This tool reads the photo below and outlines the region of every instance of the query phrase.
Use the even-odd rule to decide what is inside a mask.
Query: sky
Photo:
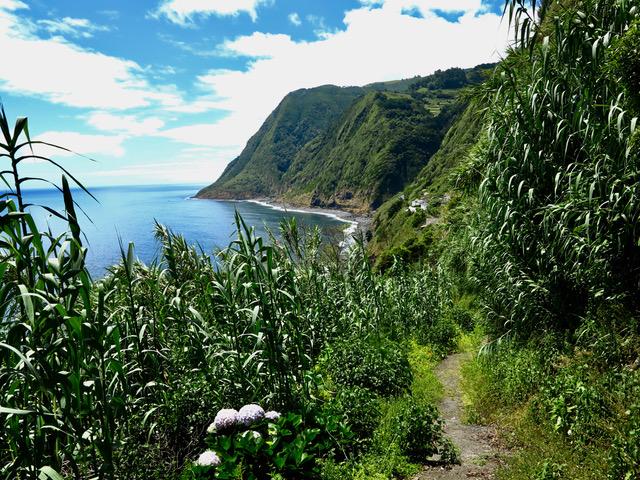
[[[467,67],[498,60],[505,49],[508,25],[501,21],[502,0],[23,0],[0,0],[0,97],[11,120],[27,115],[32,138],[61,144],[96,161],[42,147],[38,152],[59,160],[87,186],[173,183],[206,184],[215,180],[289,91],[326,84],[347,86],[426,75],[449,67]],[[54,180],[56,174],[46,163],[32,161],[24,167],[30,175],[43,175]]]

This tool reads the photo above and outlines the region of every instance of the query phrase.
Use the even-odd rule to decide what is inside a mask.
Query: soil
[[[478,425],[463,423],[463,411],[461,383],[461,366],[463,362],[471,354],[463,353],[450,355],[436,367],[436,374],[445,389],[445,396],[440,405],[440,413],[445,422],[445,432],[458,448],[460,453],[460,465],[448,466],[435,466],[425,467],[424,471],[417,475],[413,480],[432,480],[485,479],[494,479],[496,469],[500,465],[505,454],[498,441],[495,427],[490,425]]]

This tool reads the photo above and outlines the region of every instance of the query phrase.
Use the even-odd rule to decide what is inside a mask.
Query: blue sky
[[[40,152],[56,156],[88,185],[171,183],[210,183],[239,151],[288,91],[330,83],[345,86],[428,74],[439,68],[466,67],[497,59],[504,50],[507,26],[500,22],[501,0],[204,0],[0,0],[0,96],[10,117],[29,116],[32,136],[58,143],[97,159],[95,163],[50,151]],[[29,174],[53,175],[45,164],[28,164]]]

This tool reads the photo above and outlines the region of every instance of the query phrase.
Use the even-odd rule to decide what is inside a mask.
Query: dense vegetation
[[[21,190],[25,183],[37,180],[20,177],[20,163],[33,158],[52,161],[32,153],[27,120],[19,118],[12,132],[3,110],[0,122],[4,139],[0,145],[9,168],[2,176],[8,189],[0,204],[0,307],[0,421],[0,472],[3,479],[118,478],[264,478],[265,472],[284,478],[385,478],[415,471],[416,464],[437,453],[445,461],[455,461],[455,448],[445,439],[434,403],[439,393],[428,366],[452,344],[456,330],[446,298],[447,281],[429,268],[386,278],[373,274],[361,242],[345,253],[326,245],[320,232],[301,229],[293,222],[283,222],[279,238],[261,239],[237,217],[237,240],[211,258],[158,224],[156,234],[163,250],[158,263],[145,265],[136,260],[133,244],[122,250],[122,261],[100,280],[92,280],[83,264],[87,252],[77,220],[77,211],[65,172],[59,189],[65,200],[65,211],[48,210],[65,221],[69,231],[57,234],[39,229],[29,213],[28,196]],[[240,409],[216,428],[218,417],[231,409]],[[279,411],[264,418],[262,407]]]
[[[136,260],[132,246],[104,279],[92,281],[84,268],[85,250],[66,176],[60,184],[66,211],[52,213],[65,218],[70,231],[59,236],[38,229],[29,215],[18,165],[32,156],[26,120],[19,120],[12,134],[3,113],[1,150],[10,165],[1,175],[9,190],[0,202],[0,340],[0,466],[3,478],[262,478],[385,479],[410,476],[427,459],[456,462],[456,449],[444,435],[435,404],[442,394],[430,367],[459,344],[470,345],[477,355],[463,367],[468,421],[497,423],[512,454],[496,475],[502,479],[632,479],[640,476],[640,304],[639,182],[640,178],[640,3],[636,0],[572,0],[535,2],[507,0],[505,14],[517,35],[513,48],[487,81],[465,97],[465,111],[444,89],[462,82],[461,70],[370,87],[374,91],[348,99],[309,134],[278,144],[289,151],[267,192],[286,195],[327,205],[349,200],[353,209],[380,205],[368,247],[360,240],[348,253],[333,249],[320,234],[287,221],[272,239],[260,239],[238,218],[238,239],[211,259],[160,225],[156,233],[163,247],[160,261],[147,267]],[[374,146],[373,125],[388,132],[392,141],[375,149],[370,163],[350,170],[345,163],[318,173],[325,161],[359,157],[363,143]],[[261,169],[250,154],[229,167],[228,178],[250,178]],[[399,167],[400,179],[391,186],[386,164]],[[252,147],[276,143],[259,132]]]
[[[287,96],[250,141],[239,157],[233,161],[215,183],[199,192],[198,196],[206,198],[241,198],[276,197],[298,205],[336,207],[365,212],[375,208],[411,181],[437,150],[451,123],[465,107],[456,100],[462,88],[482,82],[487,66],[483,65],[472,69],[452,69],[429,76],[394,82],[384,82],[362,87],[342,88],[327,86],[293,92]]]
[[[484,86],[474,93],[475,116],[470,109],[452,128],[437,155],[446,167],[436,176],[425,170],[405,190],[378,209],[372,246],[380,269],[388,268],[397,257],[410,261],[424,260],[445,270],[452,279],[453,305],[474,317],[489,343],[477,342],[481,355],[465,367],[470,421],[496,421],[505,429],[504,442],[518,449],[497,477],[507,479],[638,479],[640,462],[638,357],[640,350],[638,331],[639,218],[638,73],[640,42],[638,1],[539,1],[535,13],[526,1],[507,1],[507,16],[518,33],[516,45]],[[407,210],[415,199],[425,199],[426,209]],[[478,137],[464,137],[472,129]]]
[[[431,114],[423,102],[405,94],[375,92],[368,94],[356,101],[342,118],[340,123],[331,128],[326,134],[309,143],[300,151],[283,180],[285,187],[284,198],[297,203],[310,205],[348,208],[353,210],[366,211],[377,207],[391,195],[402,189],[407,182],[412,179],[439,147],[441,140],[454,118],[463,108],[459,105],[447,105],[436,115]]]
[[[558,436],[550,443],[565,445],[566,458],[546,451],[548,478],[637,478],[639,472],[638,389],[638,313],[639,237],[638,233],[640,156],[637,148],[638,88],[638,1],[589,1],[545,3],[540,20],[519,8],[519,23],[536,35],[519,37],[520,47],[501,66],[486,90],[488,134],[469,167],[483,172],[477,228],[472,241],[477,249],[476,280],[482,286],[488,331],[505,339],[479,368],[502,387],[485,395],[500,395],[513,405],[530,398],[533,413]],[[515,460],[514,470],[545,469],[543,464],[532,466],[526,452]]]

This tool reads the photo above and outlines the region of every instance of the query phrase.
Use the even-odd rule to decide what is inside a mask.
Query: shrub
[[[611,63],[614,73],[620,80],[635,107],[640,109],[640,22],[635,21],[623,36],[613,45],[613,49]]]
[[[425,222],[426,218],[426,212],[421,209],[412,214],[411,217],[411,224],[414,228],[418,228],[422,226]]]
[[[474,326],[474,322],[473,315],[467,310],[459,306],[455,305],[451,311],[452,318],[457,325],[465,331],[469,332],[473,331]]]
[[[553,462],[545,461],[540,468],[535,477],[535,480],[561,480],[565,478],[564,471],[565,468],[564,465]]]
[[[400,211],[403,205],[403,200],[400,198],[396,198],[389,206],[387,210],[387,218],[389,219],[393,217],[397,213]]]
[[[581,443],[589,442],[602,437],[604,430],[603,419],[611,416],[604,401],[604,395],[605,391],[600,382],[601,377],[591,378],[587,365],[578,365],[564,368],[551,378],[546,380],[546,385],[542,390],[540,401],[544,417],[549,418],[555,430],[570,437],[575,441]]]
[[[255,479],[274,478],[289,479],[316,478],[320,475],[321,467],[317,460],[321,458],[331,458],[338,450],[342,450],[342,443],[348,443],[352,435],[349,429],[337,419],[327,415],[313,415],[306,419],[301,414],[289,413],[280,415],[275,412],[264,413],[257,405],[246,406],[234,415],[235,422],[214,422],[208,430],[207,442],[209,449],[203,453],[186,471],[182,478],[197,480],[214,478],[231,480],[241,478]]]
[[[386,480],[400,478],[410,478],[420,470],[420,466],[414,463],[403,453],[398,445],[394,443],[390,443],[382,446],[376,451],[365,455],[353,475],[353,480]]]
[[[344,387],[361,387],[384,396],[397,395],[408,391],[412,381],[412,376],[406,352],[397,343],[386,341],[376,344],[366,340],[346,340],[335,345],[327,365],[329,375],[337,385]]]
[[[455,350],[456,346],[456,340],[458,332],[457,326],[449,314],[438,316],[433,323],[429,325],[427,324],[423,325],[416,333],[418,343],[424,345],[431,345],[440,356],[444,356],[449,353]]]
[[[487,377],[489,383],[497,387],[495,393],[500,401],[508,406],[519,405],[539,390],[545,379],[550,373],[549,361],[556,356],[544,347],[529,347],[521,345],[517,345],[513,342],[505,342],[484,350],[479,359],[479,364],[481,369]]]
[[[338,463],[333,460],[328,460],[323,462],[322,461],[320,477],[323,480],[349,480],[353,479],[354,469],[354,465],[348,462]]]
[[[415,460],[422,461],[433,455],[440,455],[441,460],[446,463],[452,463],[456,461],[457,455],[454,447],[450,440],[444,437],[443,422],[439,417],[437,408],[433,404],[416,402],[412,397],[402,399],[391,405],[379,429],[376,433],[376,441],[379,446],[394,444],[398,445],[402,453]]]
[[[329,406],[329,410],[343,420],[357,436],[359,447],[365,447],[370,443],[369,441],[378,425],[381,415],[379,403],[379,397],[373,391],[357,386],[340,389]]]

